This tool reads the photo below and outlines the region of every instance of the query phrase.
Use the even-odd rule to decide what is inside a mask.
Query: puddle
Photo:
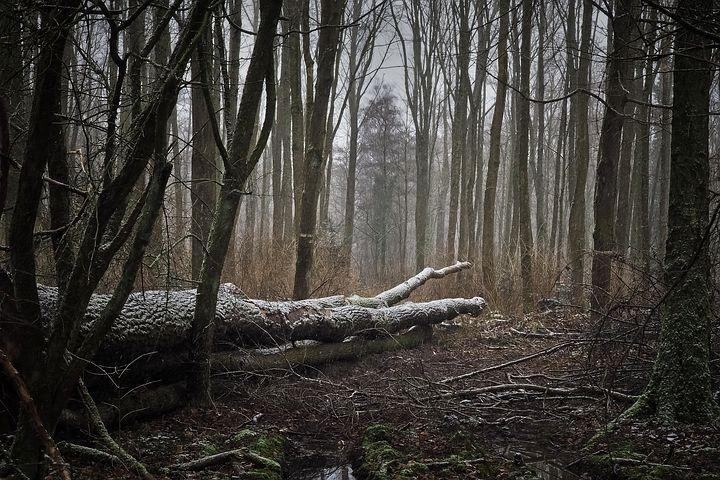
[[[576,475],[563,468],[563,467],[552,461],[539,461],[535,462],[530,462],[526,465],[531,468],[538,476],[541,480],[575,480],[581,478]]]
[[[497,451],[506,459],[516,462],[520,461],[535,472],[541,480],[577,480],[581,478],[564,468],[561,462],[555,459],[549,458],[542,453],[525,448],[519,450],[510,448],[510,445]]]
[[[356,480],[356,478],[353,474],[352,467],[348,464],[344,465],[318,468],[310,468],[301,470],[290,474],[288,478],[290,480]]]

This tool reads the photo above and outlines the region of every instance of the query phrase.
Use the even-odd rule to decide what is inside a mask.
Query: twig
[[[20,480],[30,480],[20,469],[14,462],[9,452],[4,448],[0,445],[0,459],[4,460],[6,465],[14,471],[14,475]]]
[[[67,453],[68,452],[81,457],[84,457],[90,460],[108,463],[121,464],[123,463],[117,456],[95,448],[63,441],[58,443],[58,447]]]
[[[531,332],[521,331],[511,327],[510,330],[513,333],[518,335],[536,338],[549,338],[563,336],[577,335],[576,333],[572,333],[552,332],[547,333]]]
[[[452,465],[460,464],[465,465],[471,465],[479,463],[483,463],[489,461],[484,457],[480,457],[480,458],[464,460],[441,461],[437,461],[424,463],[428,468],[437,468],[446,467]]]

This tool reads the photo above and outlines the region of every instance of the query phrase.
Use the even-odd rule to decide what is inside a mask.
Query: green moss
[[[248,472],[248,478],[256,480],[282,480],[282,471],[281,464],[284,458],[284,447],[285,439],[278,435],[263,435],[259,434],[254,437],[253,441],[249,446],[250,455],[254,464],[258,467]]]
[[[384,440],[387,441],[391,439],[394,433],[392,427],[382,424],[376,424],[368,427],[365,431],[363,438],[363,443],[368,442],[372,442]]]
[[[258,436],[259,434],[253,430],[247,429],[243,429],[238,432],[230,438],[229,442],[241,443],[245,443]]]
[[[427,465],[423,463],[417,461],[411,460],[400,470],[399,475],[409,478],[414,478],[421,474],[429,472],[429,469]]]
[[[495,478],[505,461],[500,459],[490,460],[483,450],[477,447],[474,438],[462,431],[452,433],[446,438],[447,446],[451,447],[453,453],[437,458],[427,458],[415,448],[417,435],[416,431],[400,432],[386,425],[378,424],[366,428],[361,444],[360,460],[357,470],[360,477],[372,480],[400,480],[461,478],[467,477],[478,478]],[[488,461],[478,462],[468,462],[480,458],[488,458]]]
[[[245,460],[253,466],[247,471],[244,478],[255,480],[282,480],[282,465],[284,458],[284,454],[285,438],[278,435],[261,433],[250,429],[242,429],[226,441],[226,443],[245,448],[247,451]]]
[[[201,441],[200,444],[201,448],[201,452],[204,456],[208,456],[217,454],[220,450],[219,449],[216,445],[211,442],[207,441]]]

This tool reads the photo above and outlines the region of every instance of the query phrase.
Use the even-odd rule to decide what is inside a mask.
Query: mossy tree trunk
[[[693,2],[693,7],[679,6],[674,13],[682,21],[678,27],[674,51],[674,75],[671,150],[671,171],[665,267],[665,280],[670,290],[663,315],[659,348],[650,383],[645,394],[626,414],[648,413],[665,422],[704,423],[716,418],[720,411],[712,398],[709,365],[709,323],[711,318],[710,303],[712,297],[708,251],[709,215],[709,139],[708,116],[712,73],[710,40],[686,25],[696,25],[711,15],[711,0]]]

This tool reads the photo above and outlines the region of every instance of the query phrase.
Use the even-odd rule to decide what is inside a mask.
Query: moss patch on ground
[[[413,429],[400,430],[384,424],[376,424],[368,427],[365,431],[354,462],[354,469],[358,478],[370,480],[409,480],[413,479],[426,480],[455,479],[534,479],[538,478],[525,467],[515,465],[483,449],[472,435],[462,431],[458,431],[442,436],[442,443],[438,443],[438,438],[428,436],[426,432]]]
[[[232,436],[227,443],[233,445],[234,448],[245,448],[247,451],[244,461],[245,478],[256,480],[281,480],[283,475],[282,466],[284,459],[284,454],[285,438],[277,434],[257,432],[249,429],[244,429]]]

